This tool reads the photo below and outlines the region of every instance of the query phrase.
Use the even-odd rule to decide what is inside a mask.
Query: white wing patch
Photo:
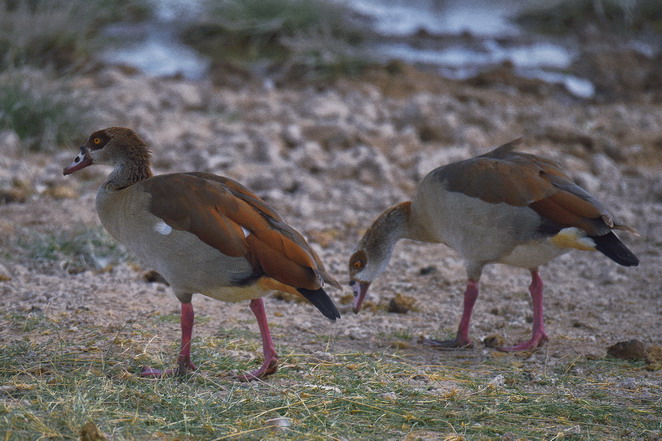
[[[172,231],[172,227],[162,221],[158,221],[154,226],[154,230],[159,233],[163,235],[169,235]]]
[[[245,237],[248,237],[251,233],[251,232],[242,226],[241,228],[243,233]]]

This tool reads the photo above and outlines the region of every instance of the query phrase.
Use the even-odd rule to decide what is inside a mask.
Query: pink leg
[[[190,351],[194,318],[194,313],[192,303],[181,303],[181,316],[180,320],[182,333],[180,353],[178,357],[178,366],[176,370],[169,370],[163,371],[146,366],[142,369],[141,376],[146,377],[160,377],[174,374],[183,375],[190,371],[197,370],[196,366],[191,362]]]
[[[260,331],[263,345],[264,361],[261,367],[254,371],[237,376],[236,378],[242,381],[248,381],[255,380],[274,373],[277,371],[278,357],[271,337],[263,301],[261,298],[251,300],[250,307],[256,317]]]
[[[505,348],[500,348],[500,350],[509,352],[535,349],[542,346],[548,339],[544,329],[543,298],[543,283],[537,270],[531,270],[532,280],[529,290],[532,298],[533,308],[533,319],[532,336],[530,340],[514,346]]]
[[[461,348],[474,347],[469,337],[469,328],[472,311],[479,293],[478,283],[471,280],[469,280],[464,295],[463,314],[459,325],[457,334],[455,339],[451,340],[442,341],[430,339],[426,339],[423,343],[440,348]]]

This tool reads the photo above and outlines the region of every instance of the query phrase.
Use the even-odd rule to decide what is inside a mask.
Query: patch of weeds
[[[65,230],[51,233],[34,235],[29,238],[22,238],[17,245],[26,251],[28,258],[37,263],[49,265],[56,263],[62,268],[74,273],[90,269],[99,270],[126,259],[126,253],[124,248],[107,234],[101,227],[91,229],[72,231]]]
[[[0,0],[0,54],[4,54],[0,61],[0,67],[29,65],[40,67],[49,66],[69,70],[86,63],[101,42],[95,38],[106,23],[144,16],[147,12],[146,0],[122,0],[118,2],[109,2],[102,0]]]
[[[409,341],[413,340],[414,336],[411,332],[411,329],[402,329],[397,331],[393,332],[393,337],[400,340]]]
[[[24,332],[31,332],[39,329],[43,330],[44,325],[47,321],[42,312],[37,311],[22,314],[14,313],[7,313],[3,314],[3,319],[9,328],[15,329]]]
[[[562,34],[575,31],[590,24],[599,26],[610,31],[633,31],[638,32],[645,31],[662,32],[662,11],[659,0],[565,0],[548,7],[540,7],[524,11],[515,19],[518,23],[538,32],[556,34]]]
[[[0,439],[75,438],[84,424],[92,420],[100,430],[114,439],[270,439],[289,440],[312,439],[406,439],[410,434],[432,432],[440,439],[511,439],[513,433],[520,439],[608,440],[619,439],[655,439],[660,433],[659,387],[644,400],[636,389],[630,391],[587,377],[582,384],[574,374],[553,374],[554,386],[541,388],[528,382],[500,382],[493,379],[507,376],[513,367],[508,363],[486,364],[448,357],[443,363],[432,366],[385,351],[336,353],[320,359],[279,346],[281,368],[274,376],[249,384],[237,382],[230,375],[233,370],[243,371],[257,367],[261,356],[259,348],[232,349],[236,339],[230,331],[194,341],[193,354],[200,371],[183,377],[154,380],[140,378],[134,368],[137,354],[152,340],[149,336],[132,335],[133,343],[125,347],[113,343],[118,336],[99,327],[88,326],[74,334],[64,333],[50,335],[51,341],[35,338],[0,342]],[[577,362],[584,370],[593,369],[596,376],[616,376],[621,369],[617,364]],[[158,327],[158,317],[146,317],[144,325]],[[164,364],[171,368],[177,355],[172,354]],[[596,386],[607,395],[590,395]],[[239,354],[253,351],[257,360]],[[526,368],[537,369],[534,363]]]
[[[265,58],[275,64],[295,64],[298,68],[326,74],[353,73],[362,69],[368,56],[360,48],[362,43],[373,36],[365,18],[360,16],[340,0],[225,0],[207,2],[207,11],[202,22],[196,24],[183,33],[185,41],[213,59],[245,65]]]
[[[42,75],[26,70],[4,72],[0,77],[0,130],[6,129],[15,131],[21,140],[29,149],[37,151],[49,151],[73,137],[83,137],[90,123],[86,115],[88,114],[75,93],[59,81],[50,81]]]

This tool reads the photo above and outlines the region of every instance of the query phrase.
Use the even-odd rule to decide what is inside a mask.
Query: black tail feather
[[[624,266],[636,266],[639,264],[639,260],[619,239],[613,232],[609,232],[608,234],[599,236],[590,236],[596,244],[596,249],[617,263]]]
[[[315,290],[310,290],[302,288],[296,289],[308,300],[326,317],[334,321],[338,318],[340,318],[340,314],[332,300],[322,288]]]

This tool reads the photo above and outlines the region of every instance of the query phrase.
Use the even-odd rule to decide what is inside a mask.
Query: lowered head
[[[407,201],[393,206],[380,215],[365,233],[359,242],[355,251],[349,259],[349,268],[350,282],[354,295],[353,312],[358,313],[366,296],[371,282],[384,272],[389,262],[396,243],[400,238],[411,237],[409,225],[411,202]]]

